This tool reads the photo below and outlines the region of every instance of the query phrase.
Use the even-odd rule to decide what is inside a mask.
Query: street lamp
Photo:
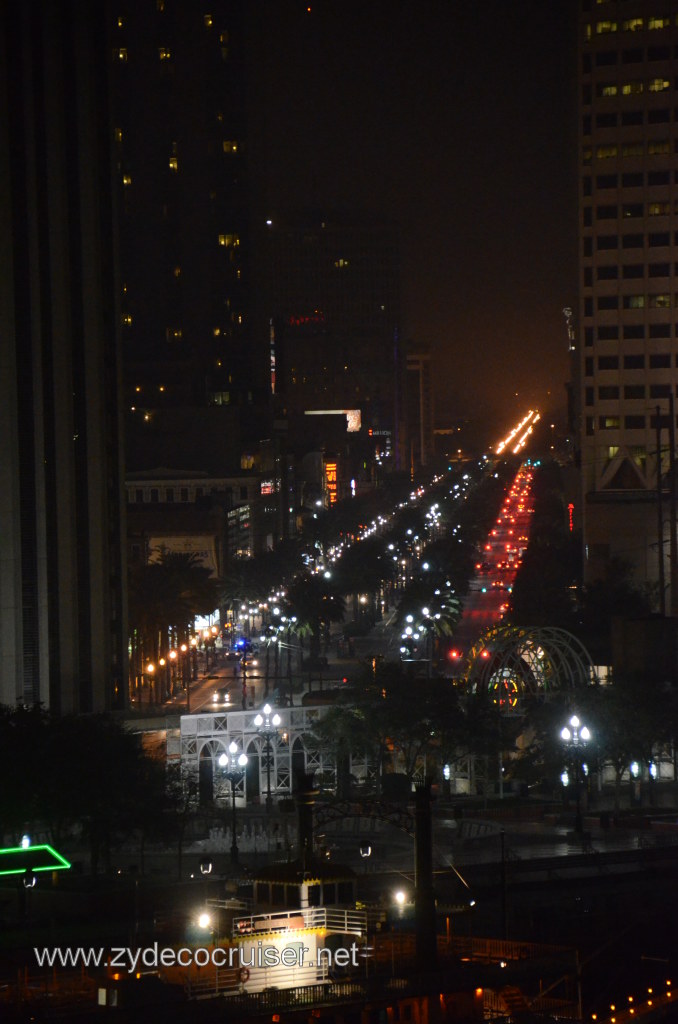
[[[233,864],[238,864],[238,852],[236,828],[236,785],[243,777],[248,761],[247,755],[243,752],[238,753],[236,742],[232,741],[229,745],[229,754],[222,753],[218,760],[219,766],[225,770],[225,775],[230,784],[232,803],[232,831],[231,860]]]
[[[575,822],[575,831],[581,835],[582,829],[582,822],[580,792],[581,769],[582,753],[591,737],[591,733],[587,726],[582,724],[577,715],[572,715],[567,726],[563,727],[560,733],[560,737],[566,745],[570,759],[574,776],[576,805]]]
[[[281,718],[277,713],[272,715],[272,709],[269,704],[265,704],[262,710],[263,714],[258,714],[254,720],[254,724],[258,731],[266,740],[267,793],[266,802],[267,811],[270,812],[272,804],[271,793],[271,738],[277,734],[277,730],[281,722]]]

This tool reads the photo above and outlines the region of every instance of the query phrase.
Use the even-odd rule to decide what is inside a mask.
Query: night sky
[[[268,216],[296,208],[365,210],[398,222],[402,233],[402,283],[404,335],[432,343],[439,360],[437,408],[440,423],[467,414],[486,421],[490,435],[534,401],[542,408],[564,408],[564,386],[568,372],[564,305],[576,306],[576,3],[572,0],[500,0],[461,2],[454,0],[323,0],[307,3],[269,0],[257,3],[257,57],[251,97],[261,116],[253,120],[250,140]]]

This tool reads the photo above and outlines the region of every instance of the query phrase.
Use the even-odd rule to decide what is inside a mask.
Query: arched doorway
[[[212,803],[214,798],[214,768],[212,754],[209,744],[205,744],[201,750],[199,758],[198,789],[199,802],[202,807]]]
[[[247,747],[246,753],[248,758],[245,775],[245,788],[248,799],[255,803],[259,802],[261,793],[260,778],[260,753],[257,741],[252,740]]]

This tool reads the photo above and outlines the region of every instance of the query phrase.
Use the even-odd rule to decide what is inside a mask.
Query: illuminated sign
[[[574,503],[568,503],[567,509],[568,507],[569,527],[569,531],[573,533],[573,523]]]
[[[316,309],[313,314],[307,315],[293,315],[288,317],[287,322],[289,326],[293,326],[300,327],[312,325],[324,325],[325,321],[324,313]]]
[[[24,846],[0,849],[0,876],[13,875],[23,875],[29,872],[40,872],[70,869],[71,864],[49,844],[30,846]]]
[[[329,504],[331,505],[337,502],[337,462],[325,463],[325,484],[328,495]]]
[[[261,480],[260,491],[261,495],[266,495],[275,493],[278,489],[278,482],[273,480]]]
[[[305,410],[304,414],[308,416],[345,415],[347,422],[347,432],[359,432],[361,428],[361,409],[319,409],[317,410]]]

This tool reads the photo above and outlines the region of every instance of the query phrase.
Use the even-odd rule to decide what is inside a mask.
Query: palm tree
[[[352,600],[353,619],[357,621],[366,613],[373,622],[378,616],[377,607],[382,586],[394,577],[393,559],[382,538],[373,537],[355,543],[345,551],[336,564],[334,574],[336,585],[343,595]],[[360,603],[360,595],[368,595],[368,605],[364,608]]]
[[[144,565],[135,567],[130,571],[128,592],[131,659],[130,664],[130,684],[137,692],[143,683],[144,667],[149,662],[154,665],[172,647],[188,639],[195,616],[211,614],[217,606],[219,593],[219,582],[200,561],[198,555],[172,552],[162,547],[156,559]],[[155,689],[155,699],[159,700],[159,679],[153,674],[151,687]]]
[[[309,655],[311,664],[318,661],[320,657],[323,633],[332,622],[341,622],[344,618],[344,600],[331,581],[320,575],[307,575],[298,578],[287,591],[286,602],[289,616],[296,616],[298,624],[295,631],[302,636],[305,631],[309,634]]]

